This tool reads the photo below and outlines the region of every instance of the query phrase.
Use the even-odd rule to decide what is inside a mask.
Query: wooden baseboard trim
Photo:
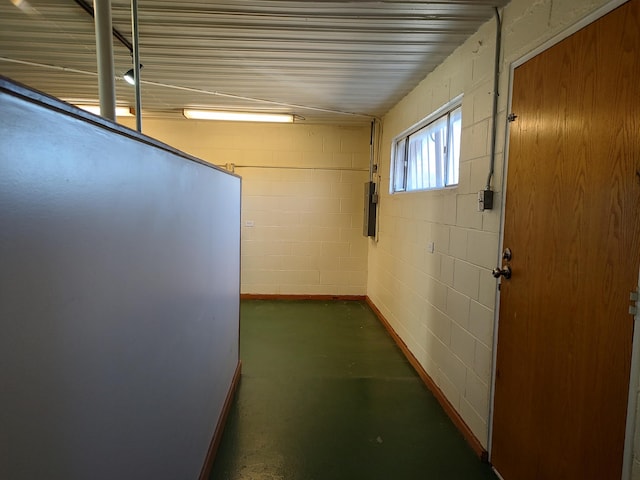
[[[219,445],[221,440],[228,415],[230,411],[237,387],[238,386],[241,374],[241,361],[239,361],[236,368],[233,378],[224,403],[222,411],[217,423],[205,460],[204,464],[199,477],[199,480],[209,480],[210,475]]]
[[[458,429],[474,451],[482,461],[488,462],[488,453],[459,414],[448,400],[442,391],[428,374],[387,320],[371,299],[367,296],[365,301],[369,306],[393,339],[420,377],[427,388],[431,391],[454,424]]]
[[[366,296],[362,295],[326,295],[304,294],[257,294],[245,293],[240,295],[241,300],[317,300],[327,301],[329,300],[346,301],[366,301]]]

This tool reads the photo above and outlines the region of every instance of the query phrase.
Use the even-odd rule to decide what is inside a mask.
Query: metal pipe
[[[134,73],[135,103],[136,125],[137,132],[142,132],[141,105],[141,93],[140,70],[139,41],[138,18],[138,0],[132,0],[131,4],[132,16],[133,53]]]
[[[268,169],[298,170],[307,170],[338,171],[345,171],[366,172],[369,170],[367,169],[348,167],[313,167],[291,166],[277,166],[255,165],[246,165],[232,164],[234,169],[241,168]],[[215,165],[225,169],[227,165]]]
[[[374,152],[375,144],[375,129],[376,127],[375,120],[372,119],[370,129],[370,155],[369,176],[369,180],[374,182],[374,174],[377,172],[374,172],[375,164]]]
[[[494,174],[496,149],[497,119],[498,100],[499,94],[498,90],[500,67],[501,39],[502,22],[497,8],[494,9],[496,20],[496,43],[495,52],[493,102],[492,117],[493,122],[491,136],[491,147],[489,173],[487,179],[486,190],[491,190],[491,182]]]
[[[99,92],[101,116],[110,120],[115,121],[116,117],[115,112],[116,99],[115,92],[115,80],[113,54],[111,7],[111,0],[94,0],[95,25],[96,39],[97,61]]]
[[[114,27],[112,30],[114,36],[132,53],[133,51],[133,47],[131,43]],[[92,6],[84,0],[74,0],[77,5],[78,5],[93,18],[95,18],[94,10]]]

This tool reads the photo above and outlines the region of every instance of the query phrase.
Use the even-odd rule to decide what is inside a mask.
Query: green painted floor
[[[366,304],[358,302],[288,301],[248,300],[241,303],[241,341],[242,377],[210,478],[217,480],[320,480],[495,479],[489,467],[477,458]]]

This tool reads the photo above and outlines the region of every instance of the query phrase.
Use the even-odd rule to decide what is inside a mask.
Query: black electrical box
[[[493,210],[493,196],[494,192],[489,189],[485,189],[487,190],[482,190],[478,192],[478,212],[482,212],[486,210]]]
[[[364,212],[363,231],[363,235],[369,237],[375,236],[376,218],[377,195],[375,191],[375,183],[371,181],[364,183]]]

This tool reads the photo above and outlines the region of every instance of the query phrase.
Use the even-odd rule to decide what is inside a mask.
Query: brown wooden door
[[[630,291],[637,285],[640,257],[640,0],[633,0],[517,68],[514,73],[512,112],[518,116],[511,124],[505,215],[504,246],[512,249],[512,278],[501,280],[501,289],[491,461],[505,480],[585,479],[616,480],[621,478],[633,327],[633,318],[628,312]]]

